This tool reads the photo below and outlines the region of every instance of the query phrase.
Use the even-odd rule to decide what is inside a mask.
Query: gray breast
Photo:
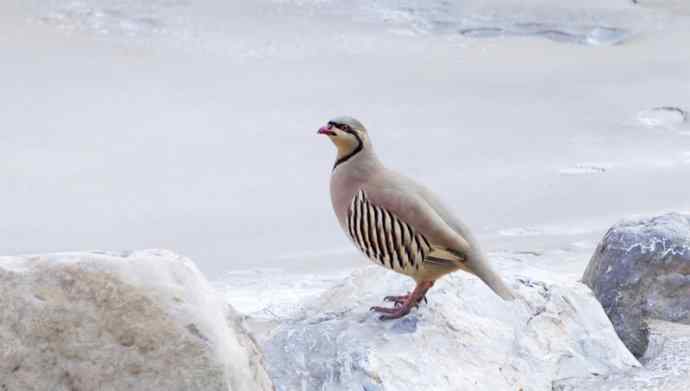
[[[425,237],[393,213],[370,202],[364,191],[360,190],[353,198],[348,213],[347,226],[348,234],[359,249],[371,260],[396,271],[407,274],[419,270],[421,264],[431,250],[431,246]]]

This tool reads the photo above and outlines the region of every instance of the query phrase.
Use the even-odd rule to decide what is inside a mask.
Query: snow
[[[333,147],[313,133],[324,121],[343,112],[360,118],[368,127],[383,161],[434,188],[477,233],[486,248],[496,251],[526,250],[543,244],[538,236],[521,236],[505,242],[501,230],[599,221],[594,230],[549,241],[548,248],[562,248],[584,240],[592,242],[613,222],[626,215],[690,209],[683,191],[690,169],[685,154],[689,148],[685,128],[660,132],[632,119],[641,111],[664,107],[689,107],[690,55],[683,48],[690,33],[687,13],[654,5],[633,5],[628,2],[467,1],[463,2],[255,1],[81,0],[11,1],[1,5],[0,43],[3,53],[0,99],[4,122],[0,143],[3,202],[0,253],[15,254],[90,248],[170,248],[199,260],[201,269],[213,275],[256,267],[311,268],[324,261],[337,268],[354,266],[353,257],[284,260],[284,254],[325,253],[350,246],[333,218],[327,190]],[[625,30],[626,38],[616,44],[596,45],[567,42],[522,33],[483,38],[464,36],[459,31],[476,26],[508,30],[515,28],[591,32],[590,28]]]
[[[690,210],[686,181],[690,174],[690,124],[673,111],[656,110],[667,106],[690,112],[690,33],[690,6],[683,0],[598,1],[530,0],[403,1],[325,0],[4,0],[0,6],[0,153],[1,157],[0,254],[14,255],[91,248],[169,248],[198,260],[200,269],[220,286],[240,287],[228,299],[241,298],[240,308],[259,315],[274,302],[277,315],[290,310],[304,297],[313,297],[354,268],[367,264],[351,248],[332,215],[327,182],[334,156],[332,145],[314,134],[320,125],[335,115],[351,114],[367,125],[382,160],[433,188],[474,230],[483,246],[494,254],[509,254],[546,271],[580,275],[600,236],[621,217]],[[276,283],[276,293],[257,296],[251,279],[259,278],[265,293]],[[525,256],[529,252],[559,256]]]

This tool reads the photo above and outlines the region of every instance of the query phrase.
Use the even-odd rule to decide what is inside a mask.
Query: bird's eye
[[[348,125],[343,124],[342,126],[341,124],[341,129],[347,132],[351,132],[352,130],[352,128]]]

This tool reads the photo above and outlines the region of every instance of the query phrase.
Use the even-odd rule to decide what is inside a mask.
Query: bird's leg
[[[421,300],[425,298],[427,291],[434,285],[434,281],[424,281],[417,284],[413,292],[405,297],[401,304],[397,305],[393,308],[381,307],[372,307],[371,310],[377,312],[383,313],[380,318],[382,320],[396,319],[407,315],[413,307],[417,305]]]
[[[388,296],[384,297],[384,301],[391,302],[393,302],[396,308],[397,307],[403,305],[410,295],[409,291],[406,295],[396,296]],[[418,305],[423,301],[428,304],[428,300],[425,294],[423,297],[420,297],[415,305]]]

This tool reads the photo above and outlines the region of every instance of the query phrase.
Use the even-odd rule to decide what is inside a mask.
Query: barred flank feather
[[[362,189],[353,198],[350,207],[347,222],[347,230],[351,239],[364,254],[373,261],[395,271],[402,272],[418,269],[431,250],[431,246],[425,237],[416,231],[409,225],[392,213],[371,203]]]

